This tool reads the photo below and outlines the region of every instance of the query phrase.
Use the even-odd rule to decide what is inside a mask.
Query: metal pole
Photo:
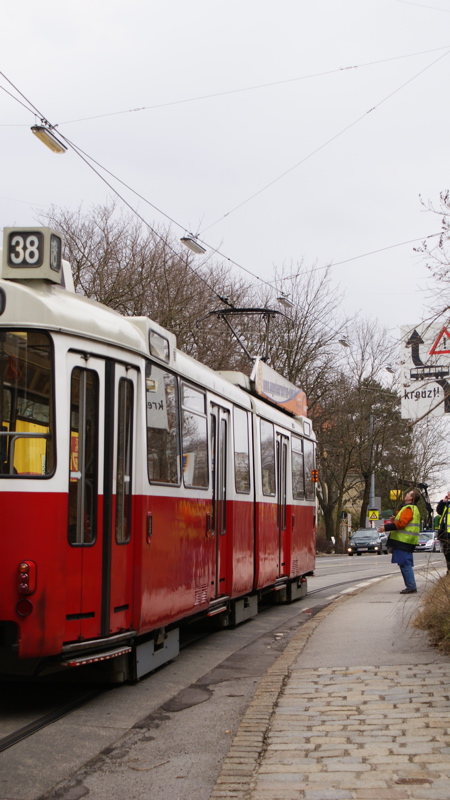
[[[369,422],[370,442],[370,467],[371,471],[370,482],[369,505],[369,509],[374,509],[375,505],[375,477],[373,459],[373,435],[374,421],[373,416],[374,415],[370,414]],[[372,522],[370,527],[373,527]]]

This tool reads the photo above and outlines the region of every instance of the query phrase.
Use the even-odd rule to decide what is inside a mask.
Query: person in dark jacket
[[[413,553],[418,541],[420,529],[420,514],[417,504],[421,498],[420,490],[412,489],[404,496],[404,504],[396,516],[387,521],[377,530],[381,533],[385,531],[389,533],[387,545],[392,552],[392,562],[399,565],[404,581],[405,587],[400,594],[416,593],[417,589],[414,572]]]
[[[450,508],[449,510],[450,502],[450,492],[445,495],[445,497],[437,504],[436,511],[440,518],[440,524],[438,538],[440,542],[441,550],[444,554],[447,566],[447,574],[450,574]]]

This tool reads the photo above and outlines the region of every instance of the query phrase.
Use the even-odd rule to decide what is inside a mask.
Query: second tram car
[[[304,406],[285,410],[302,395],[273,372],[265,379],[265,365],[257,363],[252,380],[240,373],[217,373],[177,350],[175,336],[147,318],[128,318],[74,292],[69,265],[61,259],[61,236],[48,228],[24,229],[5,229],[0,297],[0,485],[1,499],[0,674],[36,676],[108,660],[114,680],[137,679],[178,654],[180,625],[203,616],[217,616],[224,624],[236,624],[256,614],[260,597],[269,592],[288,602],[306,594],[306,574],[313,572],[315,560],[315,491],[314,434]],[[273,381],[284,391],[281,408],[269,399]]]

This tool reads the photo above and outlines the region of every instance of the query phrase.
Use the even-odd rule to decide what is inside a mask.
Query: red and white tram
[[[61,260],[61,237],[49,228],[5,229],[0,296],[0,489],[1,495],[0,674],[37,676],[73,666],[109,660],[115,680],[137,679],[178,654],[180,624],[202,616],[219,615],[224,624],[236,624],[256,614],[261,595],[273,591],[280,600],[291,601],[306,594],[306,575],[315,569],[315,535],[314,436],[303,406],[295,415],[256,395],[254,384],[262,381],[262,393],[271,396],[272,387],[257,364],[254,381],[239,373],[216,373],[178,350],[174,336],[147,318],[127,318],[74,292],[69,265]]]

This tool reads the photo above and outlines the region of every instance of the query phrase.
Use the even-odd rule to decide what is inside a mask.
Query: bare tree
[[[198,322],[214,308],[245,303],[249,290],[245,282],[232,274],[231,270],[208,259],[198,265],[192,253],[181,247],[169,229],[151,229],[146,227],[135,217],[119,210],[113,201],[85,212],[80,208],[76,212],[53,207],[46,213],[40,215],[40,221],[59,230],[64,238],[64,255],[71,264],[76,291],[93,298],[125,315],[134,316],[148,316],[175,334],[180,348],[215,369],[241,369],[246,362],[245,356],[229,332],[220,328],[214,319]]]
[[[277,317],[271,324],[270,343],[270,363],[280,374],[305,391],[310,411],[326,395],[330,377],[340,364],[342,347],[337,341],[345,336],[346,321],[339,323],[338,318],[342,299],[342,295],[332,283],[329,268],[322,271],[315,268],[305,269],[302,262],[296,266],[294,275],[284,277],[285,270],[276,272],[273,291],[265,288],[260,292],[261,304],[278,308],[277,297],[285,296],[293,306],[285,312],[286,316]]]

